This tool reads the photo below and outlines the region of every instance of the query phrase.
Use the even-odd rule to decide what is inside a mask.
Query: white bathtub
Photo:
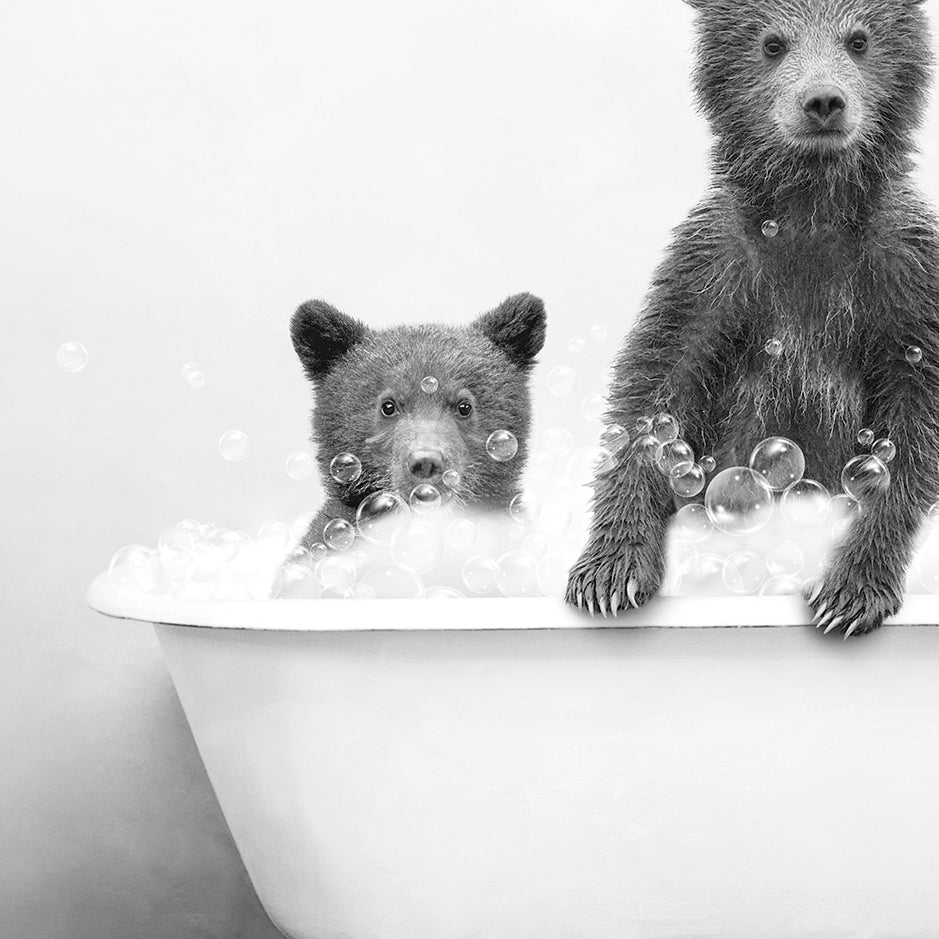
[[[806,612],[798,598],[666,599],[613,621],[587,620],[552,600],[362,601],[143,601],[119,597],[102,576],[90,588],[89,603],[106,615],[153,622],[206,768],[259,898],[277,927],[291,939],[546,939],[888,937],[939,937],[939,629],[893,628],[847,643],[798,627]],[[937,598],[910,596],[896,624],[939,623]],[[690,625],[773,628],[621,628]]]

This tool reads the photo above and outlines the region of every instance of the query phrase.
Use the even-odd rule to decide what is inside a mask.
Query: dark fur
[[[866,504],[808,598],[820,624],[866,633],[898,610],[916,533],[939,490],[939,241],[935,217],[916,192],[909,178],[912,135],[922,112],[931,63],[926,21],[915,0],[831,0],[815,4],[796,0],[699,0],[698,96],[715,132],[712,190],[683,223],[656,274],[642,314],[618,356],[608,417],[631,429],[638,418],[666,410],[681,421],[682,433],[698,454],[713,453],[720,467],[746,465],[751,448],[764,437],[779,434],[798,441],[807,455],[806,474],[838,492],[842,465],[857,452],[856,431],[865,426],[897,443],[890,488]],[[799,22],[805,17],[830,16],[833,28],[858,20],[871,32],[871,56],[857,72],[865,97],[865,133],[850,150],[835,154],[787,145],[768,125],[766,97],[773,77],[751,52],[765,29]],[[567,601],[604,612],[646,602],[661,586],[665,530],[675,506],[666,478],[632,456],[597,482],[591,538],[570,576]],[[777,360],[764,354],[764,342],[774,336],[783,340],[784,352]],[[765,238],[759,229],[765,219],[777,219],[782,227],[777,238]],[[912,367],[904,358],[910,344],[923,348],[923,362]]]
[[[527,293],[511,297],[464,328],[441,325],[406,326],[374,331],[320,300],[304,303],[292,317],[291,340],[314,387],[313,438],[327,497],[302,542],[306,546],[322,540],[323,525],[332,518],[354,519],[356,509],[365,496],[384,490],[396,490],[406,501],[413,486],[425,480],[410,477],[407,457],[417,449],[432,447],[444,456],[444,469],[455,468],[462,478],[452,495],[459,503],[481,507],[504,506],[517,489],[525,460],[530,422],[529,372],[545,340],[545,315],[542,300]],[[520,449],[513,460],[496,463],[486,452],[487,436],[497,429],[509,429],[518,439]],[[342,452],[357,454],[364,472],[354,484],[341,485],[329,475],[331,459]],[[380,403],[386,396],[395,399],[399,410],[391,419],[380,414]],[[466,396],[474,403],[471,417],[460,418],[454,408]],[[419,386],[426,375],[439,381],[437,393],[425,394]]]

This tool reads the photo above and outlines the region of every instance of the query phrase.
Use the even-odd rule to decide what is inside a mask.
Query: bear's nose
[[[410,474],[414,477],[420,479],[430,479],[440,474],[443,469],[443,454],[438,450],[424,449],[426,450],[415,450],[409,455],[407,464]]]
[[[803,109],[807,115],[820,124],[825,125],[838,117],[845,108],[845,99],[842,90],[836,86],[826,85],[824,86],[817,86],[809,90],[803,101]]]

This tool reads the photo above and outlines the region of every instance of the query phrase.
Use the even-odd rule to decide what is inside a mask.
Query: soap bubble
[[[502,555],[497,562],[498,566],[497,585],[499,592],[505,597],[522,597],[535,595],[538,591],[538,565],[534,558],[526,552],[521,550],[512,550]]]
[[[413,518],[394,532],[390,542],[389,553],[392,560],[406,570],[419,574],[428,572],[438,565],[443,557],[445,548],[443,534],[439,526],[418,518]]]
[[[647,417],[641,417],[636,420],[636,430],[639,435],[645,435],[650,434],[653,428],[653,422],[651,418]]]
[[[583,417],[587,420],[592,422],[596,422],[601,420],[606,407],[606,402],[602,395],[594,393],[584,398],[581,404],[580,411]]]
[[[538,585],[545,596],[559,598],[565,596],[568,579],[568,575],[571,564],[569,560],[559,553],[555,552],[545,555],[538,563],[537,575]]]
[[[701,596],[723,596],[729,592],[724,580],[726,562],[725,558],[715,554],[706,552],[697,554],[689,564],[682,577],[682,592],[688,595]]]
[[[692,498],[698,495],[704,490],[706,483],[705,473],[699,464],[692,464],[682,475],[669,477],[670,488],[679,496],[683,498]]]
[[[354,562],[348,557],[342,554],[329,555],[316,566],[316,575],[324,588],[337,588],[341,590],[351,590],[355,583],[357,574]]]
[[[548,540],[544,533],[538,531],[526,536],[523,543],[524,549],[535,558],[540,558],[546,553],[548,546]]]
[[[905,356],[907,362],[912,365],[917,364],[922,361],[923,355],[922,349],[917,346],[911,346],[906,349]]]
[[[86,367],[88,359],[87,349],[78,341],[69,341],[62,344],[57,351],[56,358],[58,366],[67,373],[77,373]]]
[[[852,524],[855,517],[860,514],[861,506],[858,500],[847,494],[842,493],[833,496],[830,502],[830,513],[834,521],[832,528],[832,535],[839,538],[845,534]]]
[[[766,354],[772,357],[778,357],[782,354],[783,348],[783,344],[779,338],[772,338],[767,340],[764,346],[764,350]]]
[[[752,551],[740,551],[730,554],[723,565],[722,578],[724,584],[732,593],[742,595],[752,594],[756,592],[766,579],[766,566],[762,558]]]
[[[768,238],[774,238],[778,233],[780,229],[779,223],[775,220],[769,219],[771,220],[766,220],[762,223],[761,230],[763,235]]]
[[[328,554],[327,547],[323,542],[317,542],[312,544],[308,550],[314,562],[322,561]]]
[[[361,476],[362,470],[361,460],[354,454],[346,452],[339,454],[333,458],[330,464],[330,475],[337,483],[346,484],[354,482]]]
[[[511,541],[520,542],[525,535],[527,530],[524,524],[515,522],[510,525],[508,529],[508,536]]]
[[[467,589],[476,594],[486,594],[491,592],[496,588],[499,572],[498,562],[489,555],[475,555],[467,560],[462,567],[462,576],[463,582]]]
[[[145,546],[136,544],[122,548],[113,555],[109,567],[109,579],[115,590],[124,595],[137,595],[154,593],[159,587],[163,576],[162,565],[159,554]]]
[[[713,472],[716,467],[716,461],[714,457],[709,455],[704,456],[698,461],[701,468],[705,474],[709,474]]]
[[[182,375],[185,379],[188,379],[190,375],[194,374],[200,371],[200,370],[197,364],[193,362],[187,362],[182,365],[180,370]]]
[[[812,528],[818,526],[828,517],[830,505],[830,494],[823,485],[813,480],[803,478],[787,487],[783,492],[780,503],[780,507],[784,520],[800,528]]]
[[[348,600],[353,599],[354,593],[352,587],[334,586],[328,586],[323,588],[320,595],[320,599],[327,600]]]
[[[523,492],[515,495],[509,503],[509,514],[511,518],[517,522],[528,523],[535,521],[537,519],[541,509],[540,501],[537,496],[529,492]]]
[[[704,505],[697,503],[682,506],[675,514],[673,524],[677,536],[685,539],[693,543],[699,543],[707,539],[714,532],[714,525]]]
[[[858,432],[857,437],[858,443],[864,446],[870,446],[874,442],[875,434],[873,430],[869,428],[863,428]]]
[[[293,479],[299,481],[309,478],[315,471],[315,461],[311,455],[303,451],[295,451],[289,455],[285,462],[285,470],[288,476]]]
[[[669,414],[663,412],[655,415],[652,420],[651,434],[662,444],[668,443],[677,439],[680,434],[680,427],[678,422],[674,417]]]
[[[861,502],[868,498],[886,491],[890,483],[890,471],[884,462],[874,455],[862,455],[849,460],[842,472],[841,480],[844,491],[853,498]]]
[[[518,442],[514,434],[507,430],[497,430],[490,434],[486,443],[487,452],[492,459],[498,462],[505,462],[511,460],[516,454],[518,450]]]
[[[615,457],[603,446],[596,445],[579,448],[572,456],[568,463],[567,472],[569,481],[577,485],[587,485],[595,478],[610,472],[617,464]]]
[[[545,451],[552,457],[560,458],[569,454],[573,448],[573,438],[570,432],[562,427],[554,427],[549,429],[543,434],[542,441]]]
[[[265,553],[274,554],[284,551],[289,541],[289,531],[286,525],[281,522],[275,520],[265,523],[259,530],[256,543],[259,549]]]
[[[396,529],[405,524],[410,514],[408,506],[396,492],[382,491],[366,497],[360,504],[356,513],[356,527],[365,540],[376,545],[388,545]]]
[[[570,352],[576,354],[580,353],[586,347],[586,341],[581,337],[573,337],[569,340],[568,347]]]
[[[762,475],[747,467],[731,467],[717,474],[711,481],[706,491],[705,506],[716,527],[727,534],[748,534],[758,530],[767,524],[773,512],[773,496]]]
[[[232,560],[243,545],[251,542],[250,536],[243,532],[234,531],[224,528],[212,530],[206,537],[206,543],[218,551],[223,561],[227,562]]]
[[[282,572],[282,579],[281,596],[297,599],[316,599],[321,596],[322,586],[311,565],[305,559],[299,562],[292,561],[284,565]]]
[[[803,585],[802,581],[796,577],[784,575],[780,575],[769,578],[763,585],[759,591],[759,595],[764,596],[779,596],[796,595],[801,593]]]
[[[771,546],[765,553],[766,566],[770,574],[774,576],[797,576],[805,565],[805,558],[802,549],[796,542],[786,541]]]
[[[576,372],[570,366],[564,365],[555,366],[548,374],[547,379],[548,390],[557,397],[564,397],[570,394],[575,388],[577,381]]]
[[[362,576],[360,583],[369,587],[374,591],[374,596],[379,599],[412,599],[422,597],[424,590],[423,582],[420,577],[412,571],[406,570],[398,564],[385,562],[375,565]]]
[[[187,549],[191,549],[196,544],[200,537],[199,533],[181,523],[173,527],[165,530],[158,536],[157,545],[160,550],[171,547]]]
[[[676,439],[660,445],[656,455],[656,465],[667,476],[679,477],[690,471],[694,463],[694,451],[684,440]]]
[[[461,478],[460,474],[457,470],[450,468],[445,471],[442,475],[442,481],[448,488],[454,488],[460,484]]]
[[[630,442],[630,436],[627,430],[620,425],[616,424],[607,426],[601,435],[601,444],[607,448],[615,457],[624,451]]]
[[[326,523],[323,530],[323,540],[328,547],[338,551],[343,551],[351,547],[355,539],[355,529],[349,521],[341,518],[334,518]]]
[[[803,477],[805,469],[805,459],[801,448],[791,440],[783,437],[770,437],[760,442],[751,453],[749,463],[751,469],[762,476],[769,487],[775,491],[782,491]]]
[[[442,500],[441,492],[434,486],[428,483],[421,483],[413,488],[409,497],[410,508],[417,514],[427,514],[440,508]]]
[[[602,342],[607,339],[608,332],[607,327],[603,324],[599,323],[594,325],[589,329],[589,334],[592,340],[596,342]]]
[[[205,384],[206,380],[204,374],[198,369],[187,374],[186,377],[187,384],[194,389],[201,389]]]
[[[246,458],[248,450],[248,436],[243,431],[233,429],[222,434],[219,440],[218,449],[223,458],[231,462],[240,462]]]
[[[472,547],[476,542],[478,531],[476,523],[467,518],[456,518],[448,525],[446,533],[446,541],[449,547],[458,551],[466,550]]]
[[[872,455],[879,459],[884,463],[888,463],[893,460],[896,454],[896,445],[888,438],[881,438],[874,443],[872,449]]]
[[[643,434],[635,439],[632,445],[632,450],[635,457],[640,464],[654,466],[661,444],[657,437],[650,434]]]
[[[453,588],[441,585],[426,588],[424,595],[424,599],[431,600],[465,599],[465,595]]]
[[[439,385],[438,381],[435,377],[427,376],[421,380],[420,386],[422,391],[427,394],[432,394],[437,392]]]

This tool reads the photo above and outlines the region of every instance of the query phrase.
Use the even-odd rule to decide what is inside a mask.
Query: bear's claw
[[[566,597],[567,602],[580,608],[586,607],[593,616],[597,611],[605,618],[609,615],[616,617],[621,610],[640,607],[656,594],[661,583],[663,563],[660,553],[651,545],[619,545],[604,541],[602,545],[591,544],[570,571]]]
[[[878,574],[869,564],[842,562],[836,564],[804,591],[804,598],[813,610],[813,621],[816,628],[822,628],[824,633],[840,630],[846,638],[856,633],[860,635],[877,629],[885,618],[897,612],[902,602],[902,585]]]

